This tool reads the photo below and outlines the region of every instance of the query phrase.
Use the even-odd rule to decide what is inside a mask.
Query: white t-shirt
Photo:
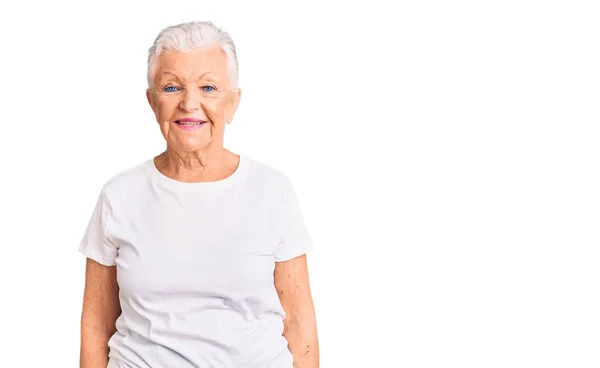
[[[174,180],[159,172],[152,159],[114,176],[104,184],[80,247],[81,253],[105,265],[116,265],[122,313],[116,322],[116,332],[109,341],[109,368],[188,368],[293,368],[293,358],[282,334],[285,315],[275,288],[273,275],[275,263],[291,259],[314,249],[312,240],[304,224],[295,193],[288,176],[245,155],[241,155],[237,171],[225,179],[213,182],[187,183]]]

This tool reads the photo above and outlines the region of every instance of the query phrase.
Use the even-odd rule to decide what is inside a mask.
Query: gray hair
[[[229,34],[209,21],[199,21],[177,24],[163,29],[156,38],[152,46],[148,51],[148,64],[147,75],[148,87],[151,88],[152,84],[152,76],[158,56],[167,51],[178,51],[187,52],[194,49],[216,45],[220,46],[226,55],[228,64],[230,82],[233,89],[238,88],[238,63],[235,45]]]

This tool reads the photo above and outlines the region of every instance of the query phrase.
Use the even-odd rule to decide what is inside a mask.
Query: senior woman
[[[223,147],[225,125],[231,123],[242,94],[237,85],[237,58],[234,44],[229,35],[210,22],[193,22],[168,27],[161,31],[149,51],[147,97],[167,145],[164,152],[134,167],[114,175],[103,186],[79,248],[87,258],[84,296],[81,324],[81,344],[80,367],[85,368],[167,368],[201,367],[206,368],[317,368],[319,359],[316,321],[309,283],[306,253],[315,248],[304,223],[290,179],[282,172],[242,154],[235,154]]]

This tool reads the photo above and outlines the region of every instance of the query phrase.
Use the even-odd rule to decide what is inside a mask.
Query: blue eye
[[[215,91],[215,88],[212,86],[209,85],[201,87],[203,88],[205,92],[211,92]],[[208,89],[210,90],[207,90]]]
[[[168,86],[164,88],[164,91],[167,92],[176,92],[177,88],[178,87],[172,86]]]

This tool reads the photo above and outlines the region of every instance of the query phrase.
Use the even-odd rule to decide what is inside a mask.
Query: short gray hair
[[[209,21],[199,21],[195,22],[182,23],[164,28],[157,36],[152,46],[148,51],[148,60],[147,75],[148,87],[151,88],[152,84],[152,76],[158,56],[167,51],[178,51],[187,52],[194,49],[216,45],[220,46],[226,55],[228,64],[230,82],[233,89],[238,88],[238,63],[235,45],[229,34]]]

